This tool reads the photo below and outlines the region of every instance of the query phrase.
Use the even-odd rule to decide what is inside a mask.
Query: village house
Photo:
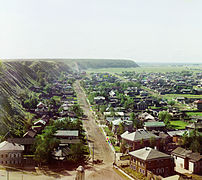
[[[202,132],[202,120],[201,120],[197,122],[194,122],[186,126],[187,129],[190,130],[198,130],[196,131]]]
[[[145,101],[140,101],[142,102],[138,102],[135,107],[136,107],[137,110],[146,110],[148,106],[147,105]]]
[[[138,116],[138,119],[143,122],[151,121],[155,121],[155,117],[146,112],[143,113]]]
[[[201,174],[202,174],[202,155],[199,154],[201,153],[193,153],[192,151],[188,150],[185,149],[181,147],[177,147],[176,149],[171,152],[172,156],[174,157],[175,167],[176,167],[175,169],[176,171],[180,171],[180,169],[185,169],[192,173]]]
[[[150,131],[154,130],[161,131],[165,130],[165,123],[163,122],[155,121],[153,122],[144,122],[144,126],[143,124],[145,130]]]
[[[112,131],[116,134],[117,133],[117,129],[118,129],[120,124],[122,124],[124,128],[125,131],[132,131],[133,129],[133,122],[129,120],[127,120],[124,118],[119,118],[119,119],[112,121]]]
[[[179,144],[181,141],[181,139],[184,133],[189,131],[185,130],[177,130],[175,131],[168,131],[167,134],[171,137],[173,142],[177,144]]]
[[[96,96],[98,97],[94,97],[94,100],[96,104],[103,104],[105,101],[105,97],[101,96]]]
[[[152,173],[151,172],[156,175],[161,175],[159,176],[166,177],[172,175],[174,172],[174,165],[173,158],[169,155],[161,152],[157,150],[153,149],[149,147],[145,147],[141,149],[135,151],[129,152],[130,158],[130,167],[134,170],[143,174],[145,176],[147,176]]]
[[[31,129],[27,131],[23,136],[23,138],[34,138],[37,134],[37,132]]]
[[[124,112],[114,112],[114,114],[115,116],[124,117]],[[104,112],[104,114],[103,112],[104,116],[111,116],[112,115],[111,112]]]
[[[197,105],[197,109],[200,111],[202,111],[202,100],[198,100],[196,103]]]
[[[69,139],[70,140],[79,139],[79,131],[77,130],[59,130],[53,135],[59,139]]]
[[[22,163],[24,147],[23,145],[15,144],[17,143],[13,143],[6,141],[2,141],[4,142],[0,143],[0,164],[4,165],[15,166],[20,166]]]
[[[122,141],[122,143],[126,143],[128,150],[136,150],[147,146],[148,147],[156,147],[158,150],[160,147],[160,139],[159,137],[144,129],[137,129],[136,131],[131,133],[127,131],[125,132],[121,135]]]

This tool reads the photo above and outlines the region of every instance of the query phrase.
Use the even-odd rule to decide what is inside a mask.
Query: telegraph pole
[[[9,171],[7,171],[7,180],[9,180]]]
[[[93,143],[93,166],[94,164],[94,141]]]

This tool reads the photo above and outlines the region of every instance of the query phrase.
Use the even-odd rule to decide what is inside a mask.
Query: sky
[[[190,63],[202,63],[202,0],[0,0],[0,59],[37,58],[90,58],[131,59],[140,62]]]

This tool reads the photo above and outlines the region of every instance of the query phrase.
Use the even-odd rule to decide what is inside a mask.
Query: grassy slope
[[[33,85],[37,85],[38,73],[36,72],[42,72],[50,76],[55,77],[59,75],[62,71],[66,71],[70,72],[70,68],[66,65],[64,63],[48,62],[42,62],[38,61],[33,62],[33,61],[26,62],[20,61],[22,62],[12,61],[4,62],[3,63],[3,68],[1,69],[0,80],[0,98],[4,97],[6,102],[7,99],[11,105],[12,108],[7,108],[8,106],[7,105],[3,106],[3,101],[0,100],[0,127],[4,127],[3,128],[5,132],[7,131],[4,120],[9,118],[9,114],[7,113],[11,110],[9,109],[14,109],[21,114],[25,116],[27,116],[27,114],[22,107],[19,98],[19,93],[24,92],[26,89],[26,93],[30,93],[31,95],[31,91],[29,91],[28,87]],[[14,122],[16,120],[12,119],[10,121]],[[9,124],[7,123],[6,123],[6,127]]]

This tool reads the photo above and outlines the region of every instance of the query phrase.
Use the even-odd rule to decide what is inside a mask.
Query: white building
[[[20,144],[12,143],[7,141],[3,141],[5,142],[0,143],[0,164],[5,165],[14,165],[18,166],[22,164],[22,159],[23,155],[24,147],[23,145],[18,145]]]

